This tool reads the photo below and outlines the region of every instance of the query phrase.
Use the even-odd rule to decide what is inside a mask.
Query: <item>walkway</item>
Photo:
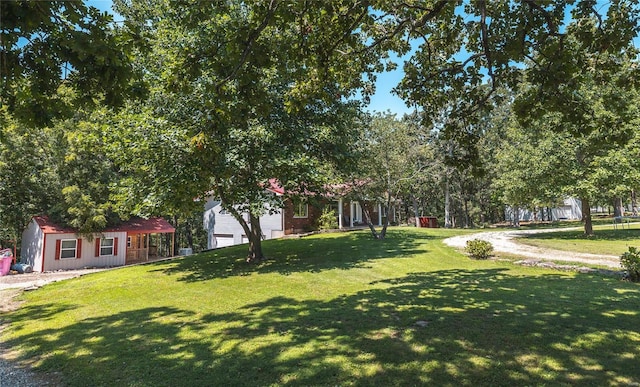
[[[478,239],[489,241],[493,246],[495,251],[508,253],[525,257],[538,259],[539,260],[583,263],[620,269],[620,260],[618,256],[593,254],[572,252],[536,247],[523,244],[517,242],[517,238],[523,235],[539,233],[544,233],[571,230],[568,228],[560,228],[556,229],[522,230],[487,232],[457,236],[445,239],[444,243],[450,246],[458,248],[465,248],[467,240]]]

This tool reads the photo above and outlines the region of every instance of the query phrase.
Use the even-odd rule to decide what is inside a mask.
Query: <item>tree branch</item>
[[[236,76],[240,69],[245,63],[253,45],[260,35],[268,25],[274,14],[277,7],[277,0],[271,0],[268,9],[267,13],[261,23],[254,31],[250,33],[245,43],[245,47],[241,56],[240,60],[228,76],[223,79],[215,86],[218,92],[221,86],[232,79]]]
[[[487,64],[488,74],[491,79],[492,85],[496,84],[495,83],[495,79],[492,67],[491,51],[489,46],[488,37],[487,25],[486,20],[486,1],[480,1],[479,3],[481,11],[481,21],[480,19],[481,27],[481,34],[482,44],[485,56],[487,60]]]
[[[547,10],[546,10],[535,1],[537,0],[523,0],[529,6],[531,10],[537,10],[542,14],[550,28],[551,35],[558,35],[558,27],[555,23],[552,17]]]

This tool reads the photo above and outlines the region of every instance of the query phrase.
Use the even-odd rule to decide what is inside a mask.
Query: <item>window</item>
[[[296,204],[294,204],[294,218],[307,218],[308,216],[308,204],[306,203],[300,202]]]
[[[61,240],[60,249],[60,257],[61,259],[76,258],[77,241],[76,239],[73,239],[69,240]]]
[[[100,241],[100,256],[107,256],[114,255],[114,238],[101,238]]]

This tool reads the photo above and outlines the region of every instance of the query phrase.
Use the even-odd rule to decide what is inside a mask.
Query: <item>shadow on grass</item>
[[[374,240],[369,233],[364,231],[324,235],[295,239],[280,239],[263,241],[263,249],[268,258],[259,264],[250,265],[245,262],[248,245],[235,246],[207,252],[174,261],[168,261],[157,263],[158,269],[170,274],[182,275],[182,281],[193,282],[233,276],[240,276],[255,273],[266,273],[275,272],[286,275],[295,272],[316,272],[333,269],[348,269],[365,266],[368,261],[383,258],[403,258],[426,252],[423,242],[434,237],[404,230],[389,231],[385,240]]]
[[[586,236],[582,230],[577,230],[553,232],[546,233],[526,234],[519,235],[519,238],[523,239],[568,240],[572,241],[589,240],[614,241],[625,241],[636,240],[640,238],[640,229],[609,229],[601,230],[599,229],[594,231],[594,236]]]
[[[23,345],[23,359],[39,357],[42,362],[37,369],[62,372],[70,385],[183,385],[198,386],[221,385],[514,385],[544,385],[573,384],[590,385],[637,384],[640,380],[636,357],[640,350],[638,318],[640,287],[584,274],[575,278],[559,275],[532,277],[512,276],[502,269],[448,270],[413,274],[400,278],[372,283],[371,289],[329,300],[298,300],[275,296],[262,302],[245,306],[231,313],[195,312],[180,308],[150,307],[80,321],[67,327],[21,335],[7,345]],[[13,315],[17,327],[21,321],[41,317],[35,309],[24,309]]]

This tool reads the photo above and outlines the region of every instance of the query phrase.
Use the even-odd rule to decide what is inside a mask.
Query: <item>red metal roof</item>
[[[129,233],[175,233],[175,228],[164,219],[159,217],[146,219],[140,218],[132,218],[125,222],[124,222],[117,226],[109,228],[103,231],[125,231]]]
[[[284,189],[280,184],[278,180],[274,178],[270,178],[268,182],[269,182],[269,186],[266,189],[277,194],[282,195],[285,193]]]
[[[163,218],[156,217],[147,219],[139,218],[132,218],[124,222],[117,226],[107,228],[102,232],[116,232],[139,233],[174,233],[176,229]],[[33,218],[43,232],[48,234],[63,233],[76,233],[77,231],[71,228],[59,226],[53,222],[46,216],[37,216]]]
[[[68,227],[63,227],[53,222],[46,216],[37,216],[33,218],[43,232],[48,234],[53,233],[74,233],[77,231]]]

